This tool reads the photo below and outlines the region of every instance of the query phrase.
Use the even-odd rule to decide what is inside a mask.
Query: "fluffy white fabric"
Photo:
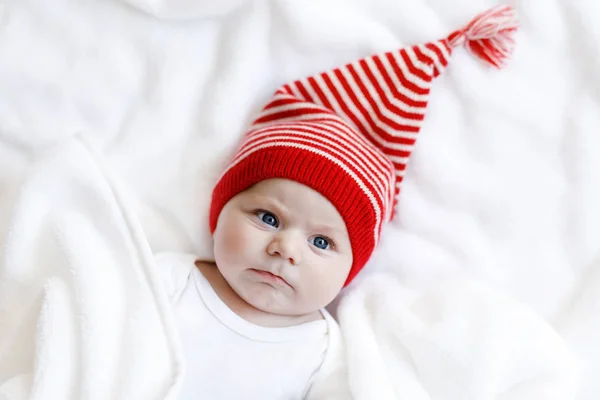
[[[505,399],[548,398],[591,400],[600,396],[600,383],[595,376],[600,364],[600,241],[600,169],[598,127],[600,123],[600,32],[596,27],[600,5],[589,1],[533,0],[518,4],[523,25],[514,57],[506,71],[487,70],[464,51],[456,51],[449,70],[435,83],[426,123],[408,170],[400,200],[398,220],[386,230],[384,240],[361,280],[346,291],[339,304],[338,314],[349,349],[350,382],[357,398]],[[38,231],[49,223],[36,208],[56,215],[76,203],[81,217],[93,221],[95,202],[86,194],[51,202],[78,169],[95,191],[103,185],[88,162],[58,169],[30,187],[31,178],[49,146],[68,141],[80,132],[91,138],[132,201],[125,214],[142,223],[138,239],[155,252],[169,250],[211,255],[206,220],[210,189],[249,120],[279,84],[371,53],[444,36],[496,1],[390,0],[253,1],[201,2],[137,0],[8,0],[0,7],[0,314],[0,391],[46,390],[29,380],[44,365],[34,361],[46,353],[48,362],[65,354],[35,350],[62,348],[42,344],[35,312],[17,328],[9,317],[25,306],[20,298],[39,298],[39,287],[48,287],[57,307],[71,305],[74,287],[57,278],[57,269],[76,270],[64,257],[61,265],[44,261],[68,250]],[[169,327],[151,301],[152,295],[134,262],[126,264],[129,272],[114,269],[115,258],[105,272],[124,286],[137,281],[136,303],[152,323]],[[165,337],[153,336],[169,365],[157,373],[167,388],[177,363]],[[72,348],[78,319],[55,324],[74,336],[53,336],[69,355],[86,347]],[[14,329],[25,329],[19,338],[19,362],[6,362],[6,339]],[[132,232],[114,228],[108,237],[95,238],[109,247]],[[128,381],[134,388],[138,371],[129,370],[114,387]],[[65,369],[64,380],[53,380],[54,391],[74,377]],[[88,356],[89,368],[111,362]],[[36,193],[23,202],[23,186]],[[83,290],[74,299],[100,294]],[[113,318],[114,329],[122,329],[123,319]],[[86,255],[95,263],[106,254]],[[113,211],[122,206],[106,200]]]
[[[3,241],[0,286],[0,397],[7,400],[26,399],[125,399],[176,398],[182,381],[183,365],[179,339],[166,295],[154,268],[154,259],[141,228],[123,193],[105,171],[101,161],[77,137],[67,142],[36,153],[24,180],[15,195],[11,215],[7,220],[8,231]]]

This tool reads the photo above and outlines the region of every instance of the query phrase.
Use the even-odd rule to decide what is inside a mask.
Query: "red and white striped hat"
[[[511,55],[514,44],[513,35],[518,26],[515,10],[509,6],[500,6],[479,15],[465,27],[440,40],[368,57],[335,69],[286,84],[280,87],[252,124],[233,159],[220,178],[213,192],[210,213],[210,230],[214,232],[221,209],[234,196],[261,181],[272,178],[285,178],[301,183],[319,192],[336,207],[346,224],[353,253],[353,264],[346,282],[350,282],[367,262],[378,242],[383,224],[394,218],[394,209],[407,164],[425,115],[432,80],[445,70],[454,47],[463,44],[472,53],[490,65],[501,68]]]

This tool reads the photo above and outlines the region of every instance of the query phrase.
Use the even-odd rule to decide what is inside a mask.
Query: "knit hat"
[[[301,183],[319,192],[335,206],[345,222],[353,252],[353,264],[346,281],[346,286],[365,265],[377,245],[383,225],[394,218],[396,202],[407,164],[425,115],[432,80],[446,69],[453,49],[462,44],[472,53],[486,63],[498,68],[504,66],[514,47],[513,35],[518,26],[515,10],[509,6],[500,6],[479,15],[463,28],[440,40],[371,56],[332,70],[289,83],[280,87],[251,125],[233,159],[219,179],[213,192],[209,219],[210,229],[214,233],[220,212],[231,198],[261,181],[272,178],[284,178]]]

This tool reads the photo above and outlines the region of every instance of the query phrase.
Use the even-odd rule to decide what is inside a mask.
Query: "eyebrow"
[[[321,232],[325,233],[323,234],[339,235],[343,234],[343,230],[330,225],[322,224],[310,224],[311,230]]]
[[[250,194],[252,200],[257,202],[266,203],[268,207],[272,207],[277,209],[276,211],[284,213],[287,213],[287,209],[282,203],[271,197],[258,194]]]

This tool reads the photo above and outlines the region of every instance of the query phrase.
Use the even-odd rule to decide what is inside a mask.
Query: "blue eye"
[[[330,245],[329,240],[321,236],[315,236],[311,241],[313,245],[320,249],[324,249],[323,250],[327,249]]]
[[[271,213],[262,211],[258,211],[257,214],[261,221],[270,226],[276,227],[278,226],[278,222],[276,216],[275,216]]]

